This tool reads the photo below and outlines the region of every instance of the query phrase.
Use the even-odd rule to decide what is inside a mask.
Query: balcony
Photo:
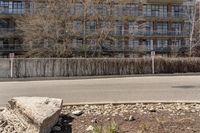
[[[15,32],[17,30],[14,28],[0,28],[0,33],[7,32]]]
[[[188,32],[182,32],[168,31],[164,32],[163,30],[163,32],[155,31],[146,31],[142,30],[138,31],[133,31],[123,30],[125,31],[117,32],[113,32],[112,35],[116,37],[120,37],[127,36],[132,37],[130,36],[137,37],[187,37],[191,34]]]
[[[157,3],[161,4],[166,3],[179,4],[181,4],[185,1],[183,0],[146,0],[147,3]]]
[[[11,7],[11,9],[3,7],[0,7],[0,14],[7,15],[20,15],[24,13],[25,11],[25,9],[12,9]]]
[[[0,37],[13,37],[18,36],[17,31],[15,28],[0,28]]]
[[[22,44],[0,44],[0,52],[23,52],[28,50],[28,47],[26,45]]]

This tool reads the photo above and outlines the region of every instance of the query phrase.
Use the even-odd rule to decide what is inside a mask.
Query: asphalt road
[[[44,96],[49,97],[62,98],[65,103],[103,102],[124,102],[147,101],[167,101],[171,102],[180,101],[200,101],[200,76],[156,76],[152,77],[138,77],[116,78],[94,79],[65,80],[39,81],[30,81],[0,82],[0,106],[4,106],[7,102],[7,101],[13,97],[20,96]]]

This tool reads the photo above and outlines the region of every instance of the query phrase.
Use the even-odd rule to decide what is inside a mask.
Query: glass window
[[[0,28],[8,28],[9,26],[9,25],[8,21],[4,20],[0,20]]]
[[[136,4],[128,4],[123,8],[125,8],[124,11],[124,15],[131,16],[138,16],[139,14],[139,6]]]
[[[108,12],[107,9],[106,5],[99,4],[98,6],[97,4],[97,10],[99,15],[106,16]]]
[[[138,32],[138,24],[135,22],[129,22],[129,34],[137,34]]]
[[[123,35],[124,33],[124,23],[121,21],[117,21],[116,23],[115,34],[118,35]]]
[[[177,17],[182,17],[184,13],[183,12],[183,6],[178,5],[174,5],[173,7],[172,5],[172,16]]]
[[[168,30],[168,24],[166,23],[158,23],[157,26],[157,34],[167,34]]]
[[[73,45],[73,47],[81,47],[83,43],[83,40],[81,39],[73,39],[73,43],[72,41]]]
[[[76,4],[74,5],[73,6],[72,11],[73,15],[75,15],[79,16],[83,15],[83,6],[80,4]]]
[[[172,43],[176,48],[181,48],[181,42],[183,41],[179,40],[173,40]]]
[[[8,13],[13,14],[11,13],[16,14],[20,14],[24,13],[25,7],[25,3],[21,1],[17,1],[11,2],[13,1],[8,2],[4,1],[0,1],[0,13]]]
[[[168,46],[168,40],[157,40],[157,48],[167,48]]]
[[[81,32],[82,30],[82,22],[80,21],[74,21],[73,26],[74,33],[75,32]]]
[[[153,23],[151,22],[147,22],[145,26],[145,30],[147,35],[151,35],[153,32]]]
[[[88,21],[86,24],[86,31],[91,32],[95,32],[96,30],[96,21]]]
[[[144,10],[144,15],[147,16],[153,16],[166,17],[167,15],[168,10],[167,9],[167,5],[145,5],[143,6]]]
[[[145,45],[147,51],[151,50],[152,40],[146,40]]]
[[[129,48],[135,49],[139,48],[139,41],[137,40],[130,39],[129,42]]]
[[[113,11],[114,15],[115,16],[123,16],[123,6],[119,5],[115,5],[114,8],[114,13]]]
[[[172,26],[172,30],[175,35],[176,35],[180,34],[182,30],[181,31],[182,27],[181,29],[181,23],[173,23]]]

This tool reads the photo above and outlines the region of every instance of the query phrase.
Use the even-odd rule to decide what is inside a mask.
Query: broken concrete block
[[[19,124],[13,124],[19,126],[14,128],[19,132],[28,133],[34,132],[35,133],[49,133],[51,132],[51,128],[56,124],[59,118],[60,113],[62,108],[62,103],[64,102],[60,99],[58,99],[43,97],[16,97],[9,101],[10,107],[7,112],[6,110],[7,113],[4,113],[6,119],[10,119],[9,121],[17,122]]]

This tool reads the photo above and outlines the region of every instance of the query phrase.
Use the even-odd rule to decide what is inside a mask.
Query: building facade
[[[16,26],[16,18],[23,14],[25,11],[25,3],[21,0],[0,0],[0,57],[8,57],[9,55],[9,53],[16,53],[14,54],[19,55],[23,54],[24,50],[22,43],[23,43],[22,39],[20,37],[20,33],[17,31]]]
[[[81,4],[77,3],[74,7],[73,15],[82,16],[75,18],[73,24],[75,31],[83,32],[98,32],[99,28],[99,20],[98,22],[95,20],[97,15],[113,17],[113,19],[104,19],[112,22],[113,28],[111,35],[113,39],[108,39],[106,38],[103,44],[101,44],[103,52],[107,55],[115,56],[119,55],[126,56],[131,56],[140,53],[142,53],[146,55],[152,53],[150,52],[155,50],[156,54],[167,55],[178,54],[182,50],[189,47],[189,40],[190,34],[192,30],[192,18],[194,13],[194,9],[195,1],[193,0],[145,0],[141,1],[137,0],[130,0],[128,1],[124,0],[123,2],[117,1],[113,1],[112,6],[105,5],[101,4],[101,6],[96,8],[95,5],[89,6],[87,13],[90,14],[90,20],[86,22],[85,26],[83,22],[80,18],[84,18],[83,12],[85,7]],[[91,38],[84,43],[84,38],[79,36],[73,39],[72,43],[75,47],[85,45],[85,44],[94,46],[90,49],[88,51],[96,49],[97,38]],[[82,30],[82,26],[87,28]],[[92,16],[95,16],[93,21]]]
[[[194,11],[195,0],[126,0],[122,1],[114,0],[110,0],[110,2],[104,2],[96,4],[93,2],[86,6],[79,0],[73,0],[70,11],[72,24],[73,32],[71,35],[71,42],[70,47],[73,49],[74,53],[80,52],[84,52],[91,54],[101,50],[102,54],[112,56],[132,56],[139,53],[146,54],[150,54],[153,50],[157,54],[168,55],[179,52],[183,48],[188,47],[190,34],[192,30],[191,18]],[[24,1],[14,0],[10,1],[0,0],[0,55],[5,56],[9,53],[23,54],[25,50],[22,44],[22,40],[19,38],[19,34],[15,29],[15,18],[24,13],[26,5]],[[108,28],[105,31],[104,27]]]

